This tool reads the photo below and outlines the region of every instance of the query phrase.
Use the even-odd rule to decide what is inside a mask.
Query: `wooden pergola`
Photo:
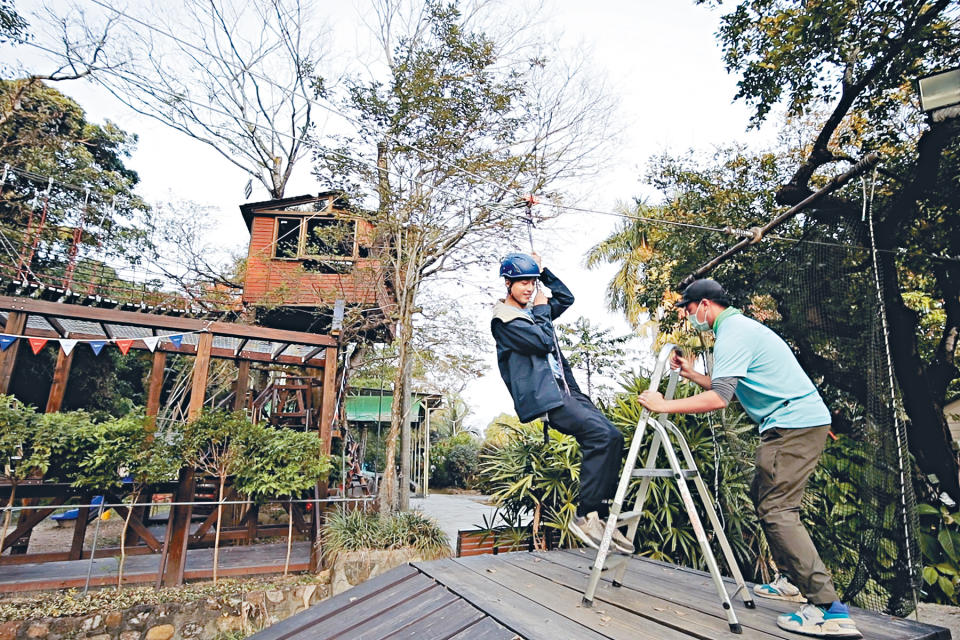
[[[316,404],[320,406],[319,434],[329,455],[336,400],[337,342],[332,336],[173,315],[164,315],[0,295],[0,315],[4,334],[52,339],[107,340],[122,339],[133,340],[132,349],[150,349],[141,339],[169,335],[182,335],[180,346],[162,338],[155,346],[147,396],[146,414],[150,417],[156,417],[160,406],[166,357],[171,353],[195,357],[188,413],[189,418],[197,417],[204,405],[211,358],[229,359],[237,363],[238,375],[234,391],[234,409],[243,408],[248,389],[251,362],[299,366],[322,380]],[[162,551],[161,573],[163,585],[182,584],[192,506],[176,506],[171,512]],[[60,411],[67,387],[75,348],[68,354],[59,348],[46,408],[47,413]],[[8,394],[22,340],[18,340],[0,353],[0,394]],[[182,469],[174,502],[190,502],[194,499],[195,485],[192,469]],[[0,541],[0,552],[13,541]]]

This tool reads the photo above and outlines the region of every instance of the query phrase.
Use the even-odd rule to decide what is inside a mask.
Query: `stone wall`
[[[0,640],[221,640],[229,636],[244,636],[273,624],[305,609],[319,601],[342,592],[362,582],[398,566],[423,559],[417,549],[406,548],[389,550],[344,552],[331,559],[330,568],[318,574],[315,583],[304,585],[278,585],[273,589],[251,591],[241,595],[201,599],[193,602],[138,605],[125,610],[103,611],[82,616],[0,622]]]
[[[318,575],[316,584],[289,586],[279,586],[275,589],[252,591],[242,595],[203,599],[193,602],[135,606],[123,611],[109,611],[74,617],[47,618],[0,623],[0,640],[58,640],[77,639],[100,640],[210,640],[230,634],[246,635],[292,615],[329,596],[329,571]]]

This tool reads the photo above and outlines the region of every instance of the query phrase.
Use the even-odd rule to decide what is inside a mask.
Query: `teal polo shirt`
[[[830,413],[813,383],[802,369],[788,345],[771,329],[731,308],[726,310],[715,322],[714,368],[712,378],[734,377],[739,379],[736,394],[741,404],[750,417],[757,422],[761,433],[771,428],[800,428],[826,425],[831,423]]]

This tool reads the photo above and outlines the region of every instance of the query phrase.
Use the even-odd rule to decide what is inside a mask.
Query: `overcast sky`
[[[626,131],[610,149],[610,169],[579,190],[590,198],[589,208],[612,211],[618,203],[640,196],[655,198],[656,194],[642,187],[639,180],[648,158],[664,151],[680,152],[690,149],[706,152],[731,143],[765,144],[771,137],[769,131],[747,132],[749,112],[743,104],[732,102],[736,79],[725,72],[715,34],[720,13],[686,0],[602,0],[590,3],[554,0],[542,11],[546,26],[570,54],[587,56],[618,103],[618,118]],[[178,134],[156,122],[133,113],[90,82],[57,83],[58,89],[77,99],[90,119],[101,123],[107,117],[140,139],[128,166],[140,172],[138,191],[149,202],[188,200],[209,206],[220,242],[232,250],[245,247],[249,237],[238,210],[247,176],[205,145]],[[535,241],[546,262],[570,287],[578,300],[563,319],[571,321],[582,315],[626,334],[628,328],[622,319],[605,311],[604,290],[613,269],[587,271],[581,266],[584,253],[613,229],[615,217],[566,212],[548,229],[538,230]],[[347,66],[364,55],[363,20],[370,8],[364,0],[327,0],[317,3],[332,33],[333,64]],[[491,370],[467,388],[467,398],[472,410],[470,424],[481,428],[500,412],[512,412],[512,405],[497,371],[492,337],[485,355]],[[470,274],[465,285],[450,292],[464,296],[478,309],[490,307],[489,294],[500,289],[482,290],[486,274]],[[20,62],[33,71],[44,70],[44,62],[31,52],[0,48],[5,63]],[[325,189],[304,170],[297,173],[286,191],[287,195],[315,192]],[[484,311],[475,314],[478,327],[488,335],[490,315]],[[42,6],[39,2],[17,2],[17,9],[28,15]],[[256,184],[251,201],[268,199],[265,189]],[[496,273],[489,273],[489,286],[496,287]]]

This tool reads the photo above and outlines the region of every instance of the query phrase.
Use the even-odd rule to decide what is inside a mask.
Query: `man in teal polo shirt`
[[[845,605],[839,602],[832,580],[799,517],[801,501],[806,484],[822,453],[832,418],[818,391],[798,363],[790,348],[776,333],[732,307],[727,293],[717,281],[705,279],[689,284],[676,306],[684,309],[692,327],[699,331],[713,330],[716,336],[713,373],[710,377],[695,371],[692,360],[675,353],[671,364],[681,375],[706,390],[688,398],[666,400],[657,391],[643,391],[638,401],[653,413],[701,413],[723,409],[735,394],[746,412],[759,425],[760,441],[756,454],[756,474],[750,491],[777,567],[787,576],[779,576],[772,583],[755,587],[757,595],[784,600],[807,602],[798,612],[779,615],[777,623],[782,629],[819,637],[862,638]]]

